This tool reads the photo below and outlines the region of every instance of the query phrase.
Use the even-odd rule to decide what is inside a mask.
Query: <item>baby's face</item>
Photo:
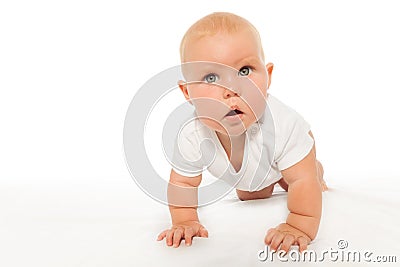
[[[189,40],[186,47],[184,63],[182,68],[187,83],[181,83],[180,87],[186,98],[195,106],[196,112],[203,124],[214,130],[224,134],[235,135],[240,135],[251,125],[261,117],[264,111],[268,79],[267,68],[264,64],[262,52],[258,39],[251,30],[243,30],[236,33],[218,33],[212,36],[206,36],[199,39]],[[272,70],[272,65],[269,74]]]

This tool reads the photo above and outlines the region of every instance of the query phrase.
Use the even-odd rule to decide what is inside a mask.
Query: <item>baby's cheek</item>
[[[217,93],[218,87],[205,84],[198,84],[194,85],[191,85],[188,89],[189,94],[190,98],[197,98],[202,97],[215,98],[217,97]]]
[[[255,83],[257,87],[258,91],[259,89],[260,91],[264,96],[266,95],[267,87],[267,80],[263,79],[259,79],[261,80],[256,80]]]
[[[262,90],[264,87],[265,89],[267,84],[268,78],[267,73],[265,72],[254,72],[256,73],[252,73],[249,77],[256,86],[258,88]]]

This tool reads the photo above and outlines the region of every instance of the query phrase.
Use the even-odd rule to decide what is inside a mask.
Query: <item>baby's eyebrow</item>
[[[244,57],[246,58],[239,59],[235,65],[238,66],[239,66],[239,68],[243,67],[245,65],[249,65],[258,63],[259,61],[258,57],[252,56],[248,56],[250,57]]]

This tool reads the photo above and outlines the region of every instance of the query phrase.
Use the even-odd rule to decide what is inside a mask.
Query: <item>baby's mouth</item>
[[[233,109],[235,110],[231,110],[224,116],[234,116],[239,114],[243,114],[243,113],[242,111],[238,109]]]

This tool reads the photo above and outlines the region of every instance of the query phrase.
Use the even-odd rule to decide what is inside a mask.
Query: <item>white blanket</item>
[[[260,261],[267,255],[259,252],[264,249],[263,239],[267,230],[284,221],[287,214],[286,201],[288,195],[277,187],[277,192],[267,200],[239,201],[233,192],[222,200],[199,210],[199,216],[209,232],[209,239],[195,238],[192,247],[182,245],[178,248],[167,247],[164,241],[157,242],[156,238],[159,232],[170,226],[170,219],[167,207],[151,199],[137,188],[136,184],[128,176],[110,181],[101,180],[96,184],[71,184],[63,183],[26,185],[10,184],[3,184],[0,189],[1,220],[0,225],[0,266],[58,266],[116,266],[120,267],[129,266],[267,266],[273,262],[273,266],[287,266],[276,257]],[[379,255],[396,256],[397,264],[400,260],[399,248],[400,232],[398,226],[399,220],[398,209],[400,202],[397,187],[390,184],[390,178],[384,183],[374,184],[367,179],[357,187],[330,184],[331,190],[323,194],[323,214],[320,229],[317,237],[309,246],[320,259],[324,251],[338,251],[339,258],[335,261],[325,254],[324,265],[342,263],[340,252],[345,251],[359,251],[362,258],[365,252],[373,252],[368,256],[372,263]],[[293,261],[297,255],[295,247],[290,255],[285,256],[288,261]],[[309,261],[295,266],[309,266]],[[396,266],[395,262],[385,266]],[[369,266],[383,266],[376,263]],[[347,248],[338,248],[347,244]],[[356,263],[344,263],[351,266]]]

